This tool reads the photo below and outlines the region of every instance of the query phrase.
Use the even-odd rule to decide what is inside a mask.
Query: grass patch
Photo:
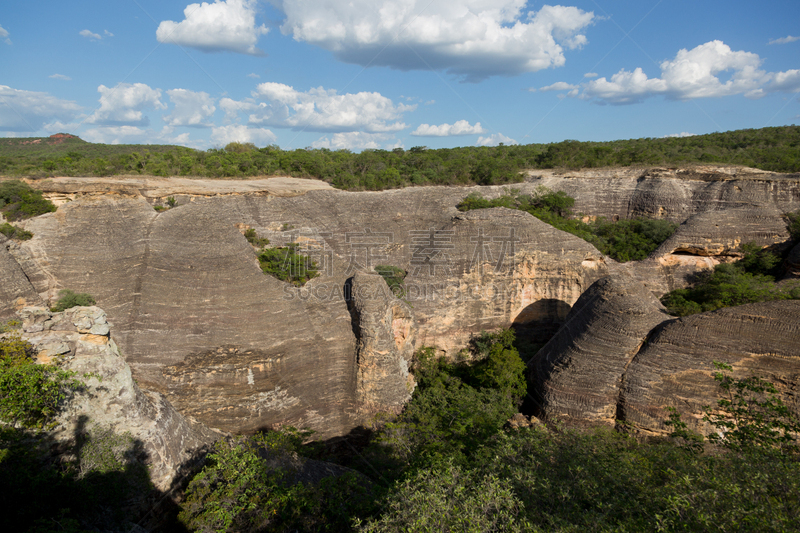
[[[405,297],[406,293],[404,282],[407,272],[401,268],[389,265],[377,265],[373,270],[382,276],[392,292],[397,298],[401,298]]]
[[[262,248],[270,244],[269,238],[262,238],[258,237],[255,229],[249,228],[244,232],[244,236],[249,243],[253,246],[257,248]]]

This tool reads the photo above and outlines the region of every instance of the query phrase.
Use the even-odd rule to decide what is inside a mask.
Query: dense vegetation
[[[780,172],[800,172],[800,126],[751,129],[682,138],[641,139],[600,142],[563,141],[558,143],[486,147],[463,147],[450,149],[398,148],[391,150],[366,150],[358,154],[345,150],[312,149],[282,150],[276,146],[257,148],[251,144],[232,143],[223,148],[200,151],[174,146],[146,145],[99,145],[72,138],[58,144],[49,144],[48,139],[4,139],[0,141],[0,175],[41,177],[54,175],[71,176],[101,176],[122,174],[172,176],[237,177],[265,175],[285,175],[321,179],[338,188],[352,190],[379,190],[413,185],[456,184],[501,184],[521,181],[520,171],[527,169],[560,168],[591,168],[607,166],[652,165],[682,165],[694,163],[738,164]]]
[[[524,366],[515,349],[512,331],[479,336],[469,350],[471,364],[449,364],[435,358],[431,348],[418,352],[414,372],[419,385],[403,413],[394,420],[379,422],[369,444],[343,458],[319,444],[302,444],[302,434],[290,431],[219,443],[203,472],[191,482],[181,517],[192,531],[360,531],[364,532],[615,531],[785,531],[800,527],[800,464],[793,445],[798,423],[762,381],[719,377],[723,397],[713,414],[723,436],[706,446],[681,423],[679,412],[669,417],[675,424],[674,439],[646,443],[613,431],[576,432],[541,427],[509,429],[505,421],[516,412],[520,397],[525,391]],[[293,483],[296,469],[277,459],[283,451],[342,462],[356,472],[319,483]],[[753,432],[755,421],[767,431]]]
[[[42,192],[32,188],[25,183],[19,180],[9,180],[0,183],[0,211],[8,221],[12,221],[24,219],[50,212],[54,212],[56,208],[50,201],[45,199]]]
[[[776,284],[776,277],[781,273],[783,257],[766,249],[761,249],[753,243],[747,243],[740,246],[744,257],[737,262],[717,264],[713,270],[700,273],[696,282],[692,288],[673,290],[660,299],[670,313],[676,316],[683,316],[733,306],[765,301],[788,299],[800,299],[800,282]]]
[[[571,233],[594,245],[599,251],[621,262],[644,259],[677,230],[677,225],[669,221],[639,218],[631,220],[610,221],[600,218],[590,223],[586,223],[573,216],[571,210],[575,200],[562,191],[552,191],[544,187],[539,187],[532,195],[521,195],[518,191],[510,190],[504,195],[491,200],[483,198],[479,193],[472,193],[459,203],[457,209],[464,211],[483,208],[502,207],[523,210],[561,230]]]

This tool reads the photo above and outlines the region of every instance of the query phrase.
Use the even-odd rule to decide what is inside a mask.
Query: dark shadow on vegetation
[[[141,440],[98,427],[87,429],[87,416],[79,418],[72,443],[57,442],[46,432],[4,427],[0,431],[0,486],[4,488],[0,504],[4,531],[41,533],[55,531],[73,532],[94,531],[130,531],[140,527],[147,531],[181,532],[186,531],[175,519],[179,507],[172,498],[173,489],[164,494],[152,486],[146,464],[148,457]]]

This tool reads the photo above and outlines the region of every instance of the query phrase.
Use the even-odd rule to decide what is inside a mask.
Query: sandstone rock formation
[[[7,320],[15,317],[15,313],[27,305],[33,305],[42,303],[41,299],[31,284],[24,271],[9,250],[19,245],[0,234],[0,320]]]
[[[662,423],[667,419],[666,406],[676,407],[691,429],[707,434],[713,429],[701,420],[703,405],[715,406],[720,391],[717,383],[713,378],[714,360],[730,364],[735,368],[731,375],[738,378],[759,376],[777,385],[784,401],[795,413],[800,414],[800,300],[759,303],[721,309],[714,312],[693,315],[665,323],[652,334],[646,345],[636,356],[628,367],[620,395],[620,417],[637,430],[646,433],[663,433],[669,431]]]
[[[538,407],[537,416],[546,420],[560,420],[572,425],[604,423],[613,425],[618,416],[617,409],[620,385],[630,362],[639,350],[648,334],[656,325],[670,319],[662,305],[646,288],[631,277],[619,274],[601,279],[586,290],[574,305],[561,329],[529,362],[529,391]]]
[[[411,307],[396,297],[380,275],[356,272],[349,287],[351,308],[357,341],[357,373],[356,396],[357,408],[368,415],[378,412],[399,413],[410,398],[415,384],[407,369],[414,353],[417,328]]]
[[[436,345],[444,355],[454,356],[475,333],[516,324],[537,341],[547,341],[582,293],[595,281],[613,272],[631,272],[654,292],[663,291],[716,258],[691,256],[692,265],[631,267],[613,263],[581,239],[555,229],[528,214],[501,208],[460,213],[454,206],[470,192],[479,191],[488,197],[504,194],[504,187],[462,188],[424,187],[378,192],[345,193],[313,180],[150,180],[118,178],[60,178],[33,182],[62,204],[56,212],[21,223],[35,238],[0,250],[1,280],[12,280],[0,288],[0,314],[10,315],[18,305],[38,299],[49,302],[62,287],[93,295],[115,325],[115,338],[139,383],[166,396],[178,410],[222,431],[248,431],[285,424],[314,429],[320,438],[343,434],[368,419],[370,409],[394,409],[408,385],[400,365],[390,372],[381,369],[417,346]],[[800,207],[800,178],[737,168],[696,168],[690,172],[671,169],[636,169],[571,172],[539,171],[518,187],[523,194],[543,185],[575,195],[577,212],[610,218],[652,214],[680,221],[703,211],[766,205],[770,216]],[[401,320],[410,319],[402,305],[392,300],[363,306],[361,314],[351,313],[345,295],[346,282],[358,272],[366,274],[381,263],[408,270],[406,298],[417,326],[395,355],[359,366],[385,347],[389,308]],[[249,227],[278,247],[293,242],[321,265],[321,276],[298,288],[263,274],[242,230]],[[152,209],[170,195],[177,199],[177,207],[158,213]],[[359,321],[363,330],[382,329],[359,338]],[[592,408],[606,413],[605,399]]]
[[[180,467],[192,457],[192,453],[220,437],[197,423],[192,423],[174,409],[163,395],[139,387],[110,335],[110,327],[105,312],[97,307],[82,307],[72,308],[60,313],[53,313],[42,307],[26,307],[19,312],[22,323],[23,337],[37,347],[39,360],[47,364],[58,358],[62,368],[76,372],[77,378],[86,383],[86,390],[76,393],[59,416],[52,434],[56,441],[71,441],[84,432],[110,431],[117,435],[128,435],[132,442],[140,442],[144,451],[152,482],[160,490],[168,490],[175,478],[181,474]]]

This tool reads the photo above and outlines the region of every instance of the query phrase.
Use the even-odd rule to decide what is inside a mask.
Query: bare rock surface
[[[0,234],[0,320],[7,320],[15,317],[16,312],[28,305],[42,304],[42,301],[23,270],[9,250],[13,247],[18,247],[18,244]]]
[[[379,412],[399,413],[410,398],[415,385],[414,381],[408,370],[414,352],[417,327],[411,307],[396,297],[380,275],[357,272],[352,279],[350,287],[350,299],[357,342],[357,373],[356,400],[358,409],[368,414]]]
[[[617,274],[597,281],[582,294],[568,315],[565,323],[554,337],[529,362],[529,391],[539,409],[538,416],[548,421],[559,420],[572,425],[599,424],[614,424],[616,419],[619,388],[629,363],[639,350],[648,334],[654,327],[670,318],[661,304],[643,285],[631,277],[623,274]]]
[[[62,368],[76,372],[77,378],[86,383],[86,389],[74,395],[58,418],[53,433],[55,440],[68,441],[88,432],[109,431],[140,443],[144,451],[152,483],[160,490],[168,490],[176,476],[180,475],[180,468],[192,458],[192,453],[220,437],[197,423],[192,423],[174,409],[168,400],[161,394],[140,388],[112,338],[106,313],[98,307],[75,307],[60,313],[53,313],[43,307],[26,307],[18,313],[22,321],[22,336],[37,348],[39,361],[49,363],[58,359]]]
[[[620,394],[620,418],[642,433],[664,434],[671,430],[662,424],[669,417],[665,407],[675,407],[692,429],[707,434],[713,429],[701,420],[703,405],[715,406],[720,392],[717,382],[713,379],[714,361],[732,364],[734,371],[730,374],[739,378],[758,376],[776,384],[786,404],[796,413],[800,413],[800,300],[758,303],[722,309],[712,312],[693,315],[665,323],[653,333],[647,344],[634,358],[627,370]]]

